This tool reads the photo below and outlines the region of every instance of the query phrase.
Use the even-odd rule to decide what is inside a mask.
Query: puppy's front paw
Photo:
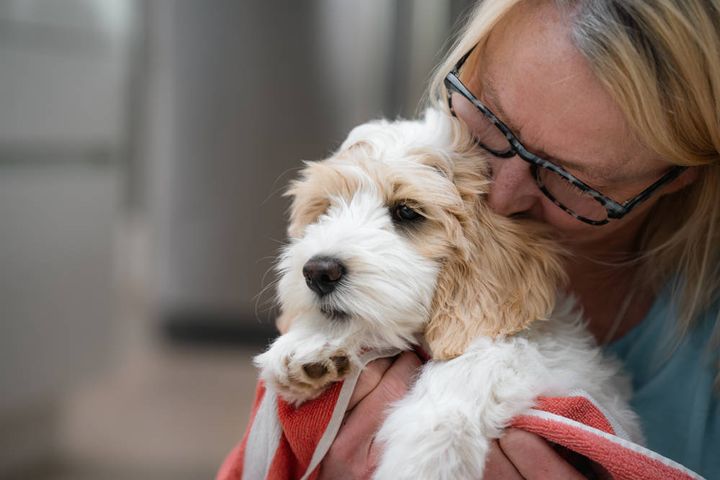
[[[313,348],[313,342],[287,342],[280,336],[268,351],[255,357],[254,361],[261,371],[260,376],[266,383],[270,384],[283,399],[296,405],[319,396],[330,383],[343,379],[356,364],[353,355],[344,349],[324,343],[315,344]]]

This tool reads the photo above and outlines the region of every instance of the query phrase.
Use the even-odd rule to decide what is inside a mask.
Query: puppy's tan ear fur
[[[350,145],[326,160],[318,161],[307,161],[297,180],[292,181],[284,195],[292,198],[292,203],[290,209],[290,222],[288,228],[288,235],[292,238],[301,237],[306,226],[312,223],[325,213],[330,205],[330,197],[335,195],[349,200],[357,188],[358,177],[343,174],[341,165],[346,158],[354,158],[358,161],[373,154],[372,146],[366,142],[361,141]]]
[[[301,171],[299,179],[293,180],[284,195],[293,199],[290,208],[290,220],[288,228],[288,234],[290,238],[297,238],[301,236],[305,227],[316,219],[326,211],[329,205],[329,199],[325,196],[319,195],[315,183],[310,181],[311,178],[322,177],[325,170],[320,162],[305,162],[305,168]]]
[[[564,277],[559,249],[540,228],[521,224],[495,214],[491,211],[478,191],[482,189],[478,175],[471,170],[478,167],[457,165],[454,174],[454,182],[460,193],[466,208],[466,215],[456,217],[455,228],[462,230],[453,235],[464,239],[456,244],[454,250],[443,266],[438,278],[436,290],[431,309],[432,313],[425,334],[434,359],[444,360],[453,358],[464,353],[470,343],[479,336],[498,336],[514,334],[524,329],[533,321],[546,319],[554,307],[556,291]]]

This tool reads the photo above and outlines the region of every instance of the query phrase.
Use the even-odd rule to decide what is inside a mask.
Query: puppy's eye
[[[401,222],[410,222],[417,221],[424,218],[421,214],[404,203],[400,203],[395,206],[391,209],[393,220]]]

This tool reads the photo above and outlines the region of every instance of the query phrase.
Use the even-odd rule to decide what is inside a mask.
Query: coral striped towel
[[[357,372],[343,382],[334,384],[318,398],[295,408],[285,403],[259,381],[248,428],[241,443],[235,447],[225,460],[215,480],[287,480],[291,479],[314,480],[318,474],[318,467],[339,429],[359,373]],[[702,477],[673,461],[630,441],[625,433],[593,399],[579,390],[565,397],[540,398],[534,408],[515,418],[512,426],[541,436],[571,455],[585,457],[592,466],[593,476],[602,478],[655,480],[698,479]],[[398,352],[367,352],[362,360],[365,364],[377,358],[393,355]]]

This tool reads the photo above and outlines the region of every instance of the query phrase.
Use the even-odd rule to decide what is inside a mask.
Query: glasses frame
[[[688,167],[680,166],[675,166],[648,187],[632,198],[624,202],[618,202],[596,190],[586,184],[560,166],[553,163],[529,151],[509,128],[463,84],[459,77],[460,69],[475,48],[473,48],[462,57],[444,79],[444,84],[446,88],[448,105],[453,116],[457,117],[452,106],[452,91],[456,92],[464,97],[474,105],[494,126],[498,128],[508,141],[509,149],[503,152],[496,151],[478,142],[478,145],[496,157],[507,158],[517,155],[532,166],[532,173],[539,188],[547,198],[564,211],[575,218],[585,223],[593,225],[603,225],[608,223],[610,219],[619,219],[623,217],[648,198],[661,187],[677,178]],[[607,218],[603,220],[593,220],[578,214],[557,200],[546,188],[541,179],[538,167],[551,171],[602,205],[607,213]]]

